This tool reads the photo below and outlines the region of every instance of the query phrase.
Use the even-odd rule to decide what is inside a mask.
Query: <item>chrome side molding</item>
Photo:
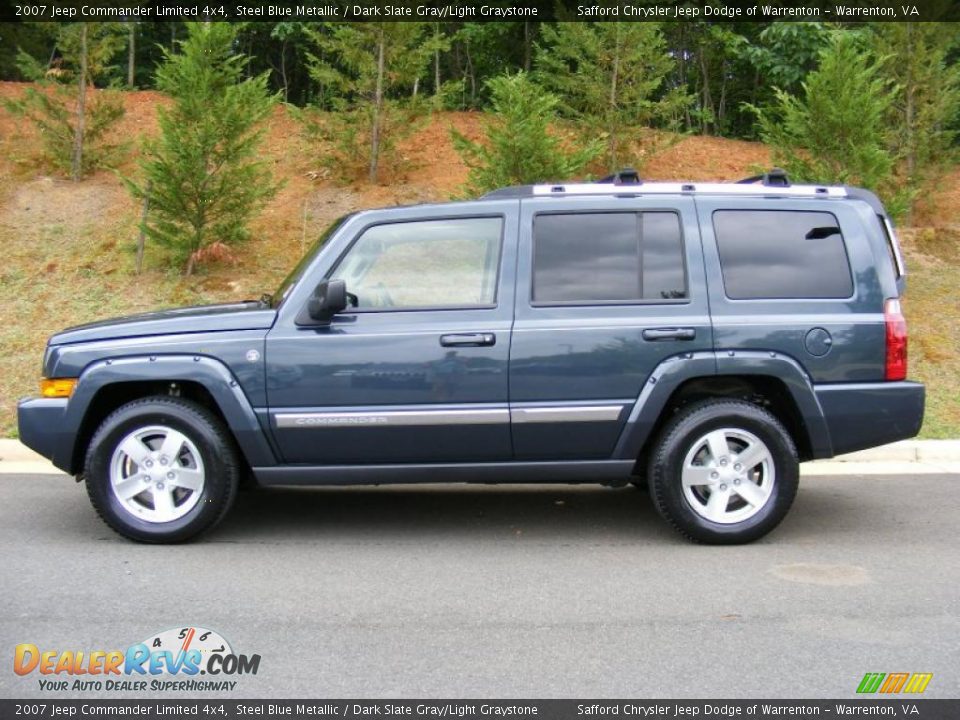
[[[623,409],[623,404],[607,405],[532,407],[508,409],[504,408],[453,409],[384,411],[274,413],[274,420],[278,429],[325,427],[385,427],[495,424],[515,423],[519,424],[571,422],[612,422],[618,419]]]

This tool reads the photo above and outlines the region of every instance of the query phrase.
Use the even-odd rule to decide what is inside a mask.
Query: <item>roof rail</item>
[[[698,195],[728,195],[762,197],[784,197],[839,198],[848,196],[847,188],[843,186],[787,185],[766,185],[759,187],[742,183],[656,183],[632,185],[609,183],[577,183],[524,186],[487,193],[486,198],[537,196],[562,197],[576,195],[603,195],[636,196],[677,194]]]
[[[790,183],[786,171],[781,168],[775,167],[765,173],[748,177],[737,181],[737,184],[752,184],[761,181],[764,186],[775,187],[789,187]]]

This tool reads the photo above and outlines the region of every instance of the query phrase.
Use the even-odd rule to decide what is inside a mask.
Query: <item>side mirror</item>
[[[314,323],[311,324],[328,325],[334,316],[343,311],[347,306],[347,294],[345,281],[340,279],[321,281],[316,287],[308,302],[306,310],[309,317]]]

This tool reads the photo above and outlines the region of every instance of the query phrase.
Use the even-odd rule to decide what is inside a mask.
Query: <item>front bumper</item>
[[[905,382],[859,383],[815,386],[815,390],[830,432],[833,454],[847,453],[915,437],[922,426],[925,403],[925,386],[919,383]]]
[[[72,445],[71,438],[64,434],[64,421],[68,399],[28,398],[18,402],[18,426],[19,438],[22,443],[44,457],[53,461],[56,466],[62,469],[69,465],[69,449]]]

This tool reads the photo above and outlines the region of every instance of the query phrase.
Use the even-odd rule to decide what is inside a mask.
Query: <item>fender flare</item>
[[[105,387],[126,382],[161,381],[198,382],[209,392],[224,418],[240,449],[250,466],[271,466],[276,464],[276,457],[251,405],[235,377],[223,363],[207,356],[197,355],[152,355],[100,360],[87,366],[80,375],[76,388],[67,405],[59,435],[64,439],[54,453],[53,464],[71,474],[76,474],[79,470],[74,461],[80,429],[95,396]]]
[[[814,458],[826,458],[834,455],[828,426],[821,406],[809,377],[798,362],[783,353],[752,351],[701,352],[676,355],[665,359],[651,373],[629,415],[614,451],[614,459],[635,459],[639,457],[672,394],[685,382],[698,378],[708,377],[753,375],[771,377],[783,382],[799,411]]]

